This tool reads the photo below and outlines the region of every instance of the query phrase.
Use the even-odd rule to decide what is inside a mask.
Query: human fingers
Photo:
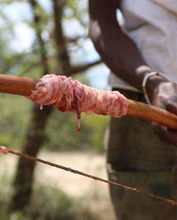
[[[168,129],[168,128],[159,124],[153,122],[153,126],[152,124],[154,132],[156,133],[163,142],[169,143],[175,146],[177,146],[177,130]]]
[[[175,114],[177,114],[177,96],[175,96],[171,97],[171,98],[167,100],[166,105],[166,110],[167,110]]]

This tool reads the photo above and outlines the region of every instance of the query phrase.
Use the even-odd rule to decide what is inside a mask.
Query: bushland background
[[[48,73],[63,74],[77,79],[86,84],[101,88],[107,88],[106,81],[109,72],[94,49],[88,35],[88,2],[84,0],[0,0],[0,73],[37,78]],[[45,107],[43,111],[39,111],[39,106],[24,98],[13,95],[0,94],[0,145],[4,145],[14,149],[83,171],[106,178],[104,149],[103,145],[104,135],[109,118],[95,115],[82,115],[81,126],[81,132],[76,131],[76,118],[75,114],[62,113],[50,107]],[[0,155],[0,219],[5,220],[44,220],[48,220],[101,219],[114,219],[111,208],[108,192],[108,186],[101,183],[58,170],[9,155],[5,156]]]

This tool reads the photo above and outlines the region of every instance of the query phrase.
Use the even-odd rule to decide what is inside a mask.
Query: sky
[[[15,2],[10,4],[3,4],[1,0],[0,1],[0,6],[3,12],[10,20],[15,26],[14,30],[14,34],[10,45],[15,51],[20,52],[29,51],[33,42],[35,38],[35,34],[32,28],[25,24],[24,20],[32,20],[31,10],[28,4],[24,2],[19,3]],[[86,40],[80,41],[81,48],[72,58],[74,62],[84,63],[85,62],[91,62],[95,60],[99,59],[99,56],[95,50],[93,45],[90,39]],[[109,72],[108,68],[103,64],[93,68],[89,69],[86,74],[89,78],[91,82],[92,86],[100,88],[108,88],[107,83],[107,79]],[[79,22],[75,18],[75,20],[65,22],[64,27],[66,35],[72,37],[79,35],[86,34]],[[38,0],[45,9],[49,12],[52,10],[50,0]],[[77,61],[73,59],[77,56]],[[84,1],[86,0],[81,0]]]

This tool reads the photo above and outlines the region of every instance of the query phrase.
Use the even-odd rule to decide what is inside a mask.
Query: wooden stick
[[[171,113],[165,110],[149,105],[135,101],[128,99],[129,105],[127,113],[127,115],[130,115],[134,117],[141,118],[147,120],[156,122],[165,126],[172,129],[177,129],[177,115]],[[29,96],[31,93],[31,91],[35,89],[36,84],[39,80],[29,78],[21,77],[10,75],[4,75],[0,74],[0,93],[7,93],[25,96]]]
[[[132,187],[116,182],[105,179],[85,173],[75,169],[54,163],[44,160],[34,157],[30,155],[18,152],[7,148],[3,146],[0,146],[0,152],[6,154],[10,153],[26,159],[42,163],[46,165],[51,166],[56,168],[61,169],[68,172],[86,177],[92,179],[105,183],[119,187],[125,190],[141,194],[142,195],[167,203],[173,206],[177,206],[177,201],[176,201],[166,198],[150,193],[140,190],[136,188]]]
[[[176,115],[165,110],[151,105],[135,101],[129,99],[128,101],[129,103],[128,112],[127,110],[127,115],[130,115],[134,117],[141,118],[147,120],[156,122],[169,128],[173,129],[177,129],[177,115]]]
[[[0,74],[0,93],[7,93],[19,95],[25,96],[29,96],[31,93],[31,91],[35,89],[36,84],[38,81],[39,80],[29,78],[21,77],[10,75],[6,75]]]

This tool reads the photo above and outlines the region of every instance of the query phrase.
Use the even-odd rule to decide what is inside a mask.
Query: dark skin
[[[156,70],[152,70],[150,66],[148,66],[134,42],[123,33],[117,21],[116,16],[116,10],[120,8],[121,0],[89,0],[90,26],[89,33],[92,40],[96,49],[102,58],[105,63],[111,70],[115,74],[133,86],[142,91],[142,82],[145,75]],[[148,79],[146,86],[151,103],[156,106],[163,108],[173,113],[177,114],[177,84],[169,81],[162,76],[153,76]],[[155,123],[153,123],[154,131],[162,140],[177,146],[177,130],[171,130],[165,127]]]

